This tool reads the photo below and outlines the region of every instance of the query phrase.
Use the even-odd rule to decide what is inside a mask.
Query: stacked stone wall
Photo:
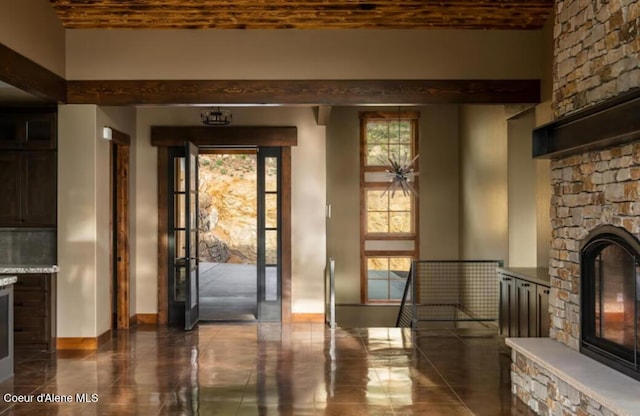
[[[560,0],[556,2],[556,10],[554,30],[553,101],[555,117],[561,116],[616,96],[623,92],[640,87],[640,2],[635,0]]]
[[[640,236],[640,141],[597,151],[589,152],[552,161],[551,166],[551,178],[553,190],[551,203],[552,245],[549,270],[551,278],[550,306],[551,320],[550,337],[555,339],[574,349],[579,351],[580,327],[580,245],[589,232],[600,225],[609,224],[624,228],[636,236]]]
[[[513,350],[512,355],[512,370],[511,374],[512,384],[512,393],[539,415],[566,416],[570,415],[591,416],[613,416],[617,414],[613,411],[556,376],[525,356]]]

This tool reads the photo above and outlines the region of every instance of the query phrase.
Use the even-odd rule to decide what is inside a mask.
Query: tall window
[[[388,188],[391,176],[386,172],[392,160],[401,164],[409,163],[418,153],[418,134],[417,129],[419,112],[360,112],[361,128],[361,167],[360,172],[361,194],[361,295],[363,303],[382,302],[397,302],[401,300],[411,261],[417,257],[418,249],[418,200],[414,193],[405,195],[401,189]],[[410,184],[417,190],[418,185],[416,180]]]

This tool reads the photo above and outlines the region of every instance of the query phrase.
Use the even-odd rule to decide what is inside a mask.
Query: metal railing
[[[333,258],[329,258],[327,264],[325,274],[325,299],[326,303],[325,308],[325,321],[328,326],[333,329],[336,328],[335,297],[335,261]]]
[[[497,282],[497,268],[504,264],[501,260],[420,260],[413,261],[406,283],[401,305],[396,323],[396,327],[408,327],[417,328],[421,322],[460,322],[464,321],[487,322],[497,322],[499,314],[499,290]]]

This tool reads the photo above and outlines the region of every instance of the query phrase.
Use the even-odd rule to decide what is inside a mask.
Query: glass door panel
[[[198,194],[198,179],[197,174],[198,170],[197,166],[198,160],[198,147],[188,142],[185,146],[185,156],[186,185],[185,192],[186,220],[187,226],[185,229],[186,238],[185,265],[187,268],[185,275],[186,288],[185,293],[185,330],[191,330],[197,323],[199,319],[199,303],[198,284],[199,286],[198,253],[198,212],[197,208]]]
[[[279,208],[281,201],[281,196],[279,191],[280,165],[280,148],[260,148],[258,154],[258,288],[258,320],[263,321],[281,321],[281,270],[280,266],[281,252],[281,217]]]

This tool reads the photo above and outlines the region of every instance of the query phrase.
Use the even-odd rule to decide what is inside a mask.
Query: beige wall
[[[503,106],[477,105],[466,105],[461,107],[460,116],[460,165],[461,169],[460,210],[460,254],[462,259],[471,260],[491,259],[508,261],[508,208],[507,185],[507,126]]]
[[[336,291],[337,303],[346,304],[360,303],[360,214],[359,143],[359,111],[397,111],[397,107],[333,107],[327,131],[327,201],[332,207],[332,217],[327,222],[327,255],[336,259]],[[458,255],[458,110],[457,106],[426,106],[422,107],[403,107],[403,111],[420,111],[420,126],[419,130],[420,146],[419,172],[420,182],[420,257],[431,259],[456,259]]]
[[[257,108],[232,108],[234,125],[295,125],[298,129],[298,145],[292,149],[292,313],[322,313],[324,309],[324,267],[326,258],[325,251],[325,207],[326,203],[325,188],[325,127],[317,126],[312,107],[261,107]],[[135,198],[137,227],[135,240],[137,292],[137,313],[157,313],[157,151],[150,145],[149,126],[154,125],[199,125],[201,108],[175,107],[143,107],[137,109],[136,188]]]
[[[509,252],[508,265],[512,267],[536,267],[537,263],[536,212],[537,207],[536,198],[536,162],[532,157],[532,132],[535,121],[535,115],[532,110],[507,121],[508,129],[508,236]]]
[[[60,105],[58,119],[58,261],[60,268],[58,275],[58,337],[96,337],[111,328],[111,262],[110,235],[111,231],[110,204],[110,142],[102,138],[102,127],[107,125],[128,133],[132,132],[134,124],[133,110],[125,108],[100,108],[93,105]]]
[[[19,53],[61,76],[65,77],[65,32],[48,0],[1,0],[0,5],[0,43]]]
[[[96,308],[96,277],[99,273],[97,265],[98,247],[98,225],[96,199],[96,156],[98,143],[96,137],[96,105],[60,105],[58,116],[58,263],[60,268],[57,284],[57,337],[95,337],[97,333]]]
[[[540,31],[416,30],[205,30],[68,30],[66,38],[67,58],[66,63],[68,79],[76,80],[93,79],[413,79],[464,79],[537,78],[541,76],[540,62],[542,49]]]

